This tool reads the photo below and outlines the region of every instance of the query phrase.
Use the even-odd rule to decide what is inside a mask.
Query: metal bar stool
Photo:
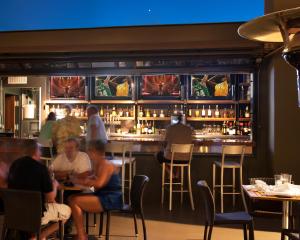
[[[172,209],[172,197],[173,192],[180,192],[181,196],[181,205],[183,201],[183,194],[184,192],[188,192],[190,197],[190,201],[192,210],[194,210],[194,205],[192,192],[191,181],[191,167],[190,169],[193,150],[193,144],[172,144],[171,147],[171,159],[172,160],[163,162],[162,167],[162,187],[161,204],[163,204],[164,200],[164,190],[165,186],[169,186],[169,211],[173,210]],[[179,167],[181,171],[181,177],[180,182],[173,182],[173,168],[175,167]],[[184,168],[187,168],[188,172],[188,188],[184,190]],[[170,177],[169,182],[165,182],[165,177],[166,165],[170,166]],[[187,160],[176,160],[176,155],[178,154],[184,154],[187,156]],[[180,190],[173,190],[173,185],[178,185],[180,186]]]
[[[125,142],[119,143],[121,142],[111,142],[106,145],[106,152],[111,154],[113,158],[114,159],[110,160],[112,163],[121,168],[121,179],[123,203],[125,203],[125,182],[128,182],[128,188],[130,194],[133,176],[136,174],[136,164],[135,157],[132,156],[132,152],[134,147],[134,144]],[[126,166],[128,166],[128,178],[126,178]]]
[[[48,146],[42,146],[41,149],[41,155],[40,159],[46,163],[44,164],[48,167],[50,166],[54,158],[53,146],[52,141],[50,141]]]
[[[235,205],[235,196],[239,194],[241,194],[244,207],[247,212],[247,208],[244,196],[242,193],[241,187],[242,183],[243,175],[242,168],[244,159],[245,147],[244,145],[223,145],[222,148],[222,157],[221,161],[214,161],[213,166],[213,196],[215,201],[215,192],[216,188],[220,188],[221,200],[221,213],[223,213],[224,209],[224,205],[223,201],[224,199],[224,195],[232,195],[233,205]],[[224,185],[224,170],[227,169],[231,169],[232,171],[232,182],[233,183]],[[240,179],[240,191],[236,193],[236,176],[235,178],[236,169],[239,169]],[[225,161],[225,157],[228,155],[231,156],[236,155],[240,155],[240,160],[239,162],[231,161]],[[221,176],[220,183],[218,186],[216,183],[216,167],[219,167],[221,171]],[[232,192],[224,192],[224,187],[227,187],[232,188]]]

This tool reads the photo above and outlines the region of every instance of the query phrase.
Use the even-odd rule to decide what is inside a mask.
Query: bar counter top
[[[199,154],[220,155],[222,150],[222,145],[239,145],[241,144],[246,145],[246,154],[253,155],[253,150],[254,142],[250,138],[250,136],[241,136],[219,135],[194,135],[194,153]],[[163,150],[164,140],[164,136],[151,134],[147,135],[141,134],[140,135],[134,134],[111,134],[109,137],[109,141],[133,142],[135,146],[133,151],[137,154],[153,154]],[[0,160],[4,160],[15,159],[22,155],[22,146],[26,138],[12,138],[2,137],[0,140]]]

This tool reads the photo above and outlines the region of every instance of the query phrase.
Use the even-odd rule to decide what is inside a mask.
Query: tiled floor
[[[151,240],[198,240],[203,239],[203,233],[204,229],[202,225],[184,224],[178,223],[153,220],[147,220],[146,225],[147,223],[148,239]],[[119,216],[113,216],[111,222],[111,240],[124,240],[135,239],[134,237],[128,237],[134,235],[133,220],[130,218]],[[212,240],[243,240],[243,234],[241,229],[228,228],[224,228],[216,227],[213,231]],[[259,230],[255,230],[255,240],[273,240],[280,239],[280,234],[276,232],[263,231]],[[91,233],[99,230],[96,228],[90,228]],[[142,233],[142,228],[140,223],[139,226],[139,232]],[[141,234],[137,239],[143,239]]]

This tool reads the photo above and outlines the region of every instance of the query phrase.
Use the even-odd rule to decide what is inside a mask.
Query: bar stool
[[[54,155],[53,150],[53,146],[52,141],[49,141],[49,144],[45,145],[42,145],[41,148],[41,155],[40,159],[46,163],[44,164],[48,167],[50,166],[52,161],[53,161]]]
[[[189,194],[191,206],[192,210],[194,210],[194,205],[192,192],[191,181],[191,168],[190,170],[192,156],[193,152],[193,144],[172,144],[171,147],[171,160],[168,162],[163,162],[162,165],[162,187],[161,204],[163,204],[164,200],[164,190],[165,186],[169,186],[169,211],[173,210],[172,209],[172,196],[173,192],[180,192],[181,196],[181,205],[183,201],[183,194],[184,192],[188,192]],[[180,182],[173,182],[173,168],[178,166],[181,170],[181,177]],[[184,190],[184,168],[187,168],[188,172],[188,188]],[[169,182],[165,182],[165,179],[166,165],[170,166],[170,177]],[[187,156],[187,160],[176,160],[176,155],[178,154],[186,154]],[[173,190],[173,185],[179,185],[180,189],[181,190]]]
[[[215,201],[215,192],[216,188],[220,188],[221,200],[221,212],[222,214],[224,210],[223,199],[224,195],[229,195],[229,194],[233,195],[233,205],[235,205],[235,195],[241,194],[244,207],[247,212],[247,208],[243,193],[242,192],[242,188],[241,190],[243,176],[242,172],[242,168],[244,159],[245,147],[244,145],[223,145],[222,148],[222,157],[221,162],[219,161],[214,161],[213,166],[213,196]],[[231,169],[232,171],[232,183],[228,185],[224,185],[224,170],[227,169]],[[236,192],[236,180],[235,175],[236,169],[239,169],[240,179],[240,192]],[[240,155],[240,160],[239,162],[229,161],[225,161],[225,157],[228,155],[231,156],[236,155]],[[216,167],[219,167],[221,170],[221,180],[220,185],[216,185]],[[230,187],[232,188],[232,192],[224,192],[224,187]]]
[[[123,203],[125,203],[125,182],[128,182],[128,188],[130,194],[133,176],[136,174],[136,164],[135,157],[132,156],[132,152],[134,147],[133,143],[122,142],[124,143],[116,142],[111,142],[106,145],[106,153],[110,153],[114,159],[110,160],[114,165],[115,165],[121,168],[121,183],[122,191]],[[128,166],[128,174],[128,178],[126,178],[126,166]]]

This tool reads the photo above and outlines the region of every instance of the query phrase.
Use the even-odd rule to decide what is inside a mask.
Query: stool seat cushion
[[[215,215],[215,224],[233,224],[244,223],[248,223],[252,221],[252,217],[246,212],[231,212],[227,213],[220,213]]]
[[[229,161],[225,161],[223,166],[225,167],[223,168],[240,168],[241,166],[239,162]],[[222,163],[219,161],[214,161],[214,164],[219,167],[221,167]]]
[[[118,166],[122,166],[122,158],[115,158],[111,160],[108,160],[114,164],[114,165]],[[127,158],[127,156],[124,160],[125,165],[126,164],[133,163],[135,160],[134,156],[133,158]]]

